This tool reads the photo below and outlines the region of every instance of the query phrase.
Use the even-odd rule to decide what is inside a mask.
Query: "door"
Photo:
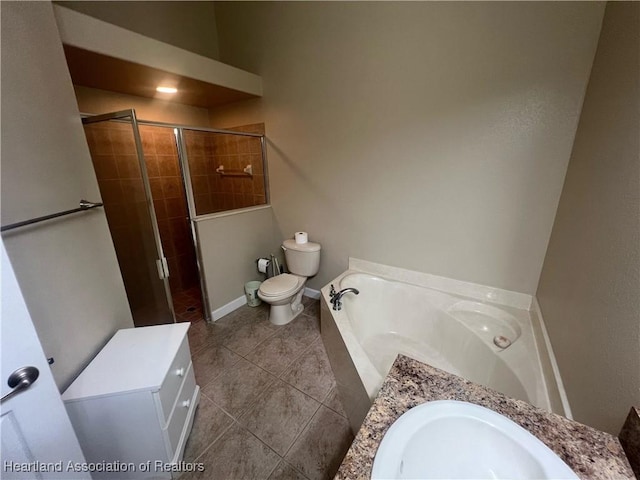
[[[23,367],[35,367],[39,373],[38,378],[27,388],[2,401],[0,407],[1,448],[0,452],[1,478],[6,479],[40,479],[57,478],[90,479],[90,474],[67,469],[70,462],[81,465],[85,460],[36,333],[3,244],[0,240],[2,266],[1,313],[2,317],[1,328],[2,347],[1,352],[1,393],[3,397],[13,390],[6,383],[13,372]],[[34,462],[44,465],[52,464],[52,472],[34,470],[21,472],[23,466],[35,466]]]
[[[170,323],[175,320],[169,285],[169,268],[163,251],[158,224],[153,204],[152,195],[135,111],[133,109],[84,118],[83,123],[107,218],[134,321],[135,327]]]

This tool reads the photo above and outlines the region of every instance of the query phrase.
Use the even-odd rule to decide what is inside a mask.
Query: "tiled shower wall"
[[[263,164],[260,138],[218,133],[184,130],[184,136],[197,215],[265,204],[266,202],[265,173]],[[231,128],[233,130],[254,133],[264,134],[264,123]],[[228,173],[237,172],[232,175],[221,175],[215,171],[221,164]],[[240,173],[248,165],[252,165],[253,176]]]
[[[149,256],[156,259],[155,246],[149,233],[150,226],[148,217],[146,199],[130,123],[102,122],[88,125],[85,129],[110,228],[118,256],[123,277],[132,308],[148,304],[153,300],[147,297],[154,294],[148,290],[144,277],[157,274],[154,264],[151,270],[145,259]],[[170,274],[169,281],[171,290],[174,294],[199,285],[195,254],[188,222],[188,213],[173,131],[170,127],[140,126],[146,167],[148,172],[163,249],[168,262]]]
[[[145,287],[151,274],[147,265],[145,252],[156,247],[147,240],[150,224],[144,222],[146,206],[144,189],[138,164],[134,141],[130,125],[104,122],[85,126],[85,130],[106,214],[131,308],[135,311],[153,302],[153,291]]]

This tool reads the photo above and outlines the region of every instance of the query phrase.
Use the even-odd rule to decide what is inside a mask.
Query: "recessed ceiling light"
[[[159,92],[164,93],[175,93],[177,92],[177,88],[173,87],[161,86],[159,86],[155,89]]]

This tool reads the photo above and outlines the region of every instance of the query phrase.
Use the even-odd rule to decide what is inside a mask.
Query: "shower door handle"
[[[162,280],[170,277],[169,271],[168,264],[165,256],[160,259],[157,259],[156,261],[159,277]]]

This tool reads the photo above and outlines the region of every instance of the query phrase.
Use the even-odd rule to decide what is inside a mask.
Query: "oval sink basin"
[[[372,479],[578,479],[574,472],[549,448],[529,432],[509,419],[487,408],[466,402],[445,400],[428,402],[411,409],[398,418],[383,437],[374,460],[372,474]]]

